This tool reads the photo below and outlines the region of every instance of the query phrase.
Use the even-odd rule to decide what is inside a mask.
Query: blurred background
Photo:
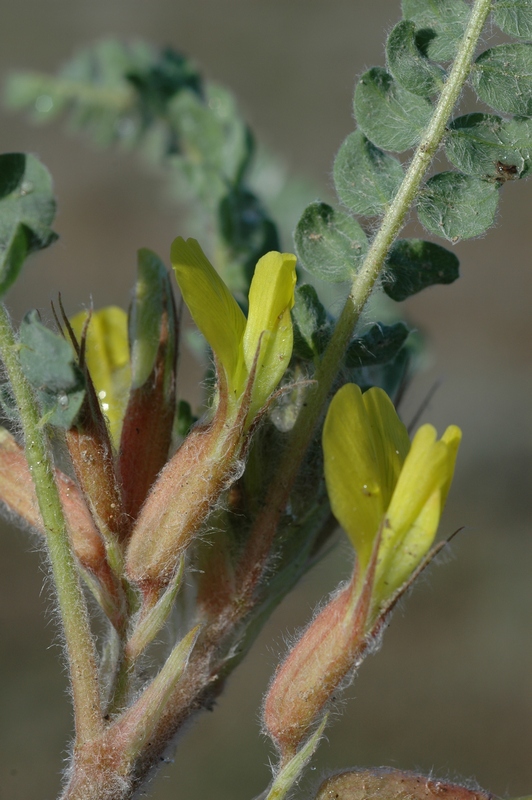
[[[463,277],[452,286],[429,289],[403,305],[409,321],[429,338],[428,364],[409,389],[403,412],[408,422],[436,379],[442,383],[424,416],[441,430],[452,421],[463,428],[464,439],[455,482],[441,528],[443,536],[463,525],[465,530],[395,615],[381,651],[367,660],[346,696],[345,713],[331,726],[303,795],[332,768],[387,765],[476,782],[496,795],[517,796],[532,792],[532,545],[531,304],[532,300],[531,239],[532,183],[505,186],[495,227],[481,239],[457,245]],[[323,200],[333,196],[331,172],[334,154],[353,126],[351,107],[355,78],[368,66],[384,63],[384,37],[401,15],[398,0],[311,0],[22,0],[2,4],[1,74],[19,68],[53,72],[79,48],[108,35],[172,46],[195,58],[206,76],[232,89],[258,138],[280,157],[289,173],[310,178]],[[150,247],[165,258],[174,235],[189,235],[178,209],[165,195],[163,174],[118,151],[97,151],[79,138],[69,138],[60,122],[45,128],[33,128],[24,118],[1,111],[0,150],[36,152],[53,174],[59,207],[55,226],[60,242],[33,258],[7,300],[15,319],[32,307],[47,308],[60,289],[70,314],[89,302],[127,306],[138,247]],[[42,558],[35,540],[2,521],[0,540],[0,799],[4,800],[54,800],[72,724],[61,651]],[[158,800],[249,800],[267,786],[272,750],[260,731],[259,707],[273,670],[295,630],[305,624],[316,604],[349,569],[349,549],[340,538],[336,548],[279,608],[246,661],[233,676],[214,713],[201,716],[180,743],[174,761],[157,779],[152,796]],[[182,380],[193,386],[201,372],[187,353],[182,360]]]

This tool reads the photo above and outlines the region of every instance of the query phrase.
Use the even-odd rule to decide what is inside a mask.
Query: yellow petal
[[[441,493],[438,488],[428,499],[417,518],[408,531],[402,538],[393,535],[392,530],[386,544],[380,546],[376,573],[374,595],[374,603],[378,604],[385,600],[399,588],[419,565],[432,546],[438,527],[442,510]]]
[[[410,449],[411,443],[405,426],[399,419],[395,408],[388,395],[381,389],[377,387],[372,387],[362,395],[367,412],[375,457],[378,466],[385,507],[389,504],[405,459]]]
[[[243,356],[245,368],[248,373],[251,369],[259,346],[260,351],[257,363],[250,410],[250,417],[254,416],[277,386],[287,367],[291,357],[293,342],[293,334],[290,310],[294,304],[294,292],[296,280],[296,256],[287,253],[269,252],[258,261],[249,292],[249,312],[243,340]]]
[[[441,501],[443,510],[453,478],[458,449],[461,441],[462,434],[461,429],[454,425],[452,425],[447,428],[440,440],[447,446],[448,458],[448,474],[446,482],[442,485],[441,492]]]
[[[86,362],[104,413],[108,420],[113,441],[118,443],[123,416],[127,402],[130,383],[129,352],[127,324],[127,313],[120,308],[111,306],[92,313],[87,331]],[[74,316],[70,321],[72,327],[79,341],[89,312],[84,311]]]
[[[195,239],[185,240],[181,237],[177,237],[171,247],[171,260],[183,298],[197,326],[208,342],[225,373],[229,391],[238,393],[242,387],[235,385],[239,357],[246,321],[243,313],[223,281],[212,266]]]
[[[386,515],[379,552],[379,563],[377,571],[377,594],[384,592],[385,584],[392,593],[404,582],[430,549],[436,534],[445,499],[452,479],[461,432],[456,426],[449,427],[441,440],[436,441],[436,430],[430,425],[424,425],[417,431],[406,459]]]
[[[415,436],[410,450],[402,469],[387,513],[388,520],[397,537],[401,537],[407,532],[418,516],[427,500],[447,479],[448,471],[447,449],[444,443],[436,440],[436,431],[433,426],[428,424],[420,427]]]
[[[395,481],[394,476],[398,475],[409,444],[408,435],[387,395],[381,389],[373,388],[366,399],[357,385],[347,384],[341,388],[332,400],[324,426],[323,439],[326,483],[333,513],[347,533],[355,549],[362,569],[368,565],[374,541],[384,516]]]

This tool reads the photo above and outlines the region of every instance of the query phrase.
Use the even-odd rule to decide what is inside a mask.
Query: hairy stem
[[[467,27],[451,71],[442,91],[430,122],[415,153],[399,189],[383,219],[354,282],[329,344],[317,368],[315,376],[316,383],[309,389],[307,400],[291,432],[282,461],[268,492],[263,512],[257,517],[247,550],[241,563],[244,594],[251,595],[263,570],[279,520],[285,508],[301,464],[324,409],[345,352],[357,323],[383,268],[389,249],[402,228],[406,216],[417,195],[422,180],[442,140],[446,125],[466,81],[477,44],[491,6],[491,0],[475,0]]]
[[[16,83],[20,80],[26,81],[30,80],[42,85],[43,92],[48,87],[51,94],[58,97],[62,100],[75,102],[80,99],[97,107],[102,107],[119,112],[125,112],[134,105],[135,97],[135,89],[125,81],[121,87],[99,86],[92,84],[88,81],[74,80],[61,77],[51,77],[45,73],[27,71],[11,78],[11,83]]]
[[[23,374],[18,357],[18,346],[5,307],[0,304],[0,352],[19,412],[25,439],[25,454],[34,481],[36,493],[43,522],[63,626],[67,650],[75,716],[76,734],[76,746],[80,745],[94,737],[102,730],[102,721],[95,649],[90,627],[86,604],[81,587],[77,568],[73,555],[46,439],[39,417],[39,413],[32,390]]]

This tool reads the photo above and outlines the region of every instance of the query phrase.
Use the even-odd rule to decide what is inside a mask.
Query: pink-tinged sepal
[[[138,276],[131,309],[129,327],[131,371],[131,389],[122,427],[118,463],[118,467],[125,513],[131,522],[135,520],[157,476],[167,461],[176,409],[176,379],[179,327],[173,294],[168,273],[162,263],[154,253],[145,249],[138,252]]]

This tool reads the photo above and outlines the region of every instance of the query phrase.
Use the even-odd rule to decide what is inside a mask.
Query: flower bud
[[[370,586],[357,593],[357,583],[355,578],[330,601],[310,625],[276,673],[266,698],[263,713],[263,720],[268,733],[277,745],[283,756],[293,753],[308,734],[310,728],[331,697],[336,688],[353,672],[367,645],[367,617]]]
[[[480,789],[471,789],[452,783],[414,773],[383,767],[384,768],[354,770],[337,774],[327,779],[319,788],[315,800],[365,800],[369,798],[386,798],[386,800],[440,800],[444,797],[448,800],[492,800],[492,795]]]
[[[150,250],[142,249],[138,255],[138,276],[130,316],[129,334],[131,345],[131,389],[122,427],[118,464],[124,510],[129,520],[135,520],[158,474],[167,461],[175,412],[178,332],[175,306],[168,273],[160,260]]]
[[[104,536],[123,540],[127,531],[127,519],[124,513],[120,488],[117,479],[112,441],[112,435],[116,437],[121,425],[122,417],[121,408],[125,387],[129,383],[127,361],[126,315],[120,308],[110,307],[94,313],[88,319],[85,313],[76,315],[70,322],[69,329],[72,333],[76,348],[75,335],[81,342],[79,353],[79,364],[84,373],[86,389],[84,401],[73,425],[66,433],[65,439],[79,484],[84,494],[97,526]]]
[[[237,425],[228,428],[225,424],[225,413],[217,413],[211,424],[194,428],[160,474],[140,513],[132,532],[126,559],[126,571],[130,579],[139,585],[144,592],[153,592],[166,586],[174,574],[178,560],[199,532],[208,515],[214,508],[224,490],[233,482],[242,445],[241,427]]]

